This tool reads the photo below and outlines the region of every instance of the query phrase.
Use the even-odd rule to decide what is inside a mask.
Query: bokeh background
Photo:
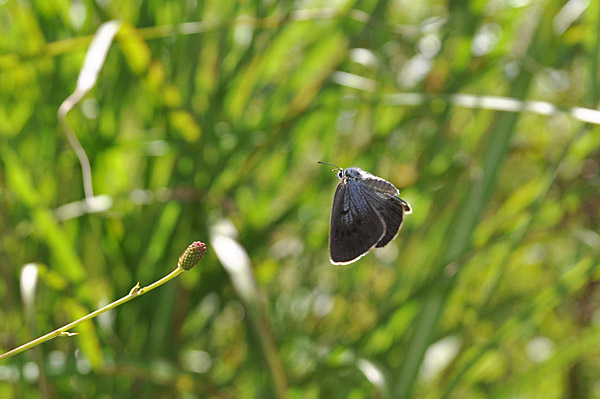
[[[166,285],[73,330],[78,336],[57,339],[0,362],[0,398],[351,398],[600,398],[600,248],[599,105],[600,3],[594,0],[514,0],[214,1],[0,0],[0,348],[3,353],[128,293],[138,280],[144,286],[172,271],[186,245],[200,239],[208,244],[208,254],[197,266]],[[327,251],[329,212],[338,178],[318,160],[362,168],[393,182],[413,208],[395,242],[349,266],[331,266]],[[90,163],[94,199],[84,188],[85,173],[69,140],[69,130],[79,141]],[[73,92],[79,93],[63,108],[63,124],[57,110]]]

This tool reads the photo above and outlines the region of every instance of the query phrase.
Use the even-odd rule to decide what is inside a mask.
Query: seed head
[[[179,259],[178,266],[185,270],[189,270],[193,268],[200,260],[205,254],[207,250],[206,244],[200,241],[196,241],[189,245]]]

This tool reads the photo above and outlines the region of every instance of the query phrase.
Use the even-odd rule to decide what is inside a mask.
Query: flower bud
[[[196,241],[189,245],[179,259],[178,266],[185,270],[189,270],[193,268],[200,260],[205,254],[207,250],[205,242]]]

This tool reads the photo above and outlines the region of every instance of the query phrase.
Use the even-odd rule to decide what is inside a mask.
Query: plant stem
[[[8,358],[58,336],[66,336],[77,335],[75,334],[67,332],[81,323],[88,320],[92,319],[100,314],[112,309],[131,300],[132,299],[152,290],[157,287],[167,282],[186,270],[181,267],[177,267],[176,269],[164,277],[148,286],[139,289],[139,283],[125,296],[81,318],[55,330],[47,334],[25,344],[0,355],[0,360]]]

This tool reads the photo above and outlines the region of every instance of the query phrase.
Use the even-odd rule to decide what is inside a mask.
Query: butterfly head
[[[355,167],[351,167],[344,170],[342,174],[344,178],[357,181],[363,179],[363,171],[360,169]],[[338,171],[338,175],[341,179],[340,173]]]
[[[318,161],[318,163],[334,166],[336,168],[331,171],[335,172],[339,179],[345,184],[346,180],[351,180],[358,181],[363,180],[365,173],[362,169],[356,167],[352,167],[344,169],[336,165],[324,162]]]

